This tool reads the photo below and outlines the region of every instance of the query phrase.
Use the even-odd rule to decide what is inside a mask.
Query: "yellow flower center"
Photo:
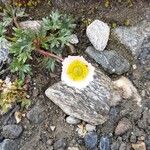
[[[79,60],[75,60],[71,63],[70,64],[67,69],[67,73],[70,78],[75,81],[79,81],[84,80],[87,76],[89,72],[89,68],[88,68],[87,64]]]

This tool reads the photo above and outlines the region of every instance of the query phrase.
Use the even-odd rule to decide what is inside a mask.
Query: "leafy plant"
[[[11,71],[14,72],[18,72],[19,74],[19,78],[24,81],[25,74],[31,74],[31,66],[28,61],[32,59],[32,51],[37,52],[44,56],[42,63],[45,64],[47,69],[53,71],[55,67],[55,61],[59,59],[59,61],[63,59],[59,57],[62,55],[63,47],[69,43],[69,39],[75,26],[75,25],[72,18],[61,14],[56,11],[57,12],[52,12],[50,16],[43,19],[41,26],[41,27],[38,32],[35,32],[29,29],[23,30],[25,29],[15,28],[14,27],[14,31],[12,41],[12,45],[10,51],[13,57],[13,60],[11,64]]]
[[[15,33],[13,35],[15,36],[12,39],[12,45],[10,49],[10,53],[13,55],[13,59],[11,65],[11,70],[14,74],[14,72],[18,72],[19,74],[19,78],[20,80],[24,80],[25,76],[25,73],[27,73],[31,75],[31,68],[30,64],[27,64],[27,61],[30,59],[32,59],[32,50],[34,50],[33,41],[35,37],[35,36],[32,30],[24,30],[19,28],[14,28]]]
[[[23,88],[20,87],[17,81],[16,82],[12,82],[12,83],[6,79],[5,81],[1,80],[0,81],[0,106],[1,112],[2,114],[8,112],[11,107],[16,103],[20,103],[20,104],[23,110],[23,108],[28,108],[30,106],[31,102],[27,97],[27,95]]]
[[[1,12],[0,15],[1,15],[3,19],[3,23],[4,21],[6,25],[8,25],[14,21],[12,20],[19,18],[25,17],[28,15],[25,13],[25,9],[12,6],[13,5],[5,5],[5,9],[4,7],[2,14]]]

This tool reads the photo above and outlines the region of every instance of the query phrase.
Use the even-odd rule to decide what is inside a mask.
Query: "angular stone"
[[[74,117],[85,121],[95,125],[101,124],[105,122],[108,118],[109,108],[110,110],[110,105],[115,105],[117,99],[116,94],[113,89],[112,83],[110,79],[110,78],[105,75],[99,70],[95,70],[94,80],[85,88],[80,90],[68,86],[64,83],[63,82],[59,82],[53,85],[47,89],[45,93],[47,97],[51,100],[57,105],[67,114]]]
[[[123,45],[125,45],[128,50],[132,53],[135,58],[137,58],[137,57],[140,53],[141,52],[144,40],[150,36],[150,22],[149,22],[145,20],[139,23],[135,26],[131,27],[119,27],[113,30],[113,33]]]
[[[2,135],[6,138],[14,139],[19,137],[23,130],[22,126],[18,125],[7,125],[3,127],[2,131]]]
[[[88,26],[86,30],[86,34],[92,44],[96,50],[103,51],[105,48],[107,44],[109,38],[110,30],[109,26],[105,23],[99,20],[96,20],[94,21]]]
[[[116,74],[120,75],[128,71],[130,67],[130,65],[128,61],[122,56],[117,53],[117,52],[113,50],[109,51],[106,51],[100,52],[96,50],[92,47],[91,46],[86,49],[86,53],[92,58],[99,64],[103,67],[103,69],[109,73],[110,74]]]

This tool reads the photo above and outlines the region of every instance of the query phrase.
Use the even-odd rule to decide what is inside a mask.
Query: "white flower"
[[[66,57],[62,63],[62,69],[61,80],[67,84],[69,86],[74,87],[80,89],[85,88],[92,80],[93,82],[94,69],[96,69],[81,56],[68,56],[67,59]]]

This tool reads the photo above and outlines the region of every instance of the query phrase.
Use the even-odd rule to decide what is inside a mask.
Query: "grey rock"
[[[126,118],[122,118],[119,122],[115,130],[115,135],[121,135],[128,131],[128,130],[132,128],[132,125],[130,121],[128,121],[130,120]]]
[[[68,116],[66,119],[66,121],[68,124],[75,125],[80,123],[82,121],[79,119],[75,118],[71,116]]]
[[[150,35],[148,38],[143,41],[142,45],[141,52],[138,56],[138,59],[141,65],[144,66],[146,65],[150,67],[150,61],[149,63],[150,57]]]
[[[5,138],[14,139],[18,138],[21,134],[23,130],[22,126],[20,125],[7,125],[3,127],[2,130],[2,134]]]
[[[148,38],[150,35],[150,22],[149,22],[145,20],[139,23],[135,26],[129,27],[119,27],[113,30],[113,34],[117,37],[120,42],[126,46],[133,55],[133,57],[134,55],[136,59],[137,57],[140,53],[142,49],[142,45],[144,40]]]
[[[63,82],[59,82],[53,85],[47,89],[45,93],[47,97],[51,100],[63,110],[66,114],[85,121],[92,124],[96,125],[104,123],[108,118],[108,116],[110,105],[113,105],[116,101],[116,97],[114,96],[114,92],[111,80],[99,70],[95,70],[94,80],[87,87],[83,89],[76,89],[68,86],[64,83]]]
[[[46,143],[47,145],[51,146],[53,144],[53,140],[52,139],[48,139]]]
[[[115,122],[119,117],[119,109],[116,107],[111,107],[110,110],[109,115],[111,120]]]
[[[122,142],[120,146],[119,150],[126,150],[127,147],[126,143]]]
[[[18,144],[14,141],[9,139],[5,139],[1,144],[0,142],[0,150],[18,150],[17,146]]]
[[[99,20],[96,20],[94,21],[88,26],[86,30],[86,34],[92,44],[95,48],[95,49],[99,51],[103,51],[105,48],[107,44],[109,38],[110,30],[109,26],[105,23]]]
[[[98,140],[98,136],[96,132],[90,132],[86,134],[84,138],[85,145],[88,150],[92,150],[97,146]]]
[[[136,135],[132,134],[130,137],[130,142],[132,143],[136,143],[137,140]]]
[[[57,140],[54,144],[54,150],[57,150],[60,149],[58,150],[62,149],[62,150],[66,148],[67,147],[67,143],[65,139],[62,138],[62,139]]]
[[[142,45],[141,52],[138,57],[138,66],[137,64],[138,69],[141,73],[141,77],[143,77],[145,79],[150,80],[150,60],[149,62],[150,58],[150,35],[149,38],[148,38],[144,41]]]
[[[138,121],[138,127],[143,129],[146,130],[148,125],[149,120],[149,116],[150,112],[149,109],[145,109],[143,113],[142,112],[142,116]]]
[[[47,150],[54,150],[53,146],[49,146]]]
[[[33,123],[38,124],[42,122],[44,121],[42,120],[44,120],[46,116],[44,111],[45,109],[41,106],[39,104],[35,105],[28,113],[27,111],[27,118]]]
[[[76,34],[72,34],[70,37],[69,43],[70,42],[72,44],[78,44],[79,42],[79,40]]]
[[[90,132],[95,131],[96,131],[96,126],[94,125],[88,124],[87,123],[85,127],[86,131]]]
[[[110,140],[108,136],[102,136],[100,140],[99,146],[100,150],[110,150]]]
[[[111,150],[118,150],[120,146],[119,142],[113,142],[111,145]]]
[[[122,56],[117,53],[117,52],[113,50],[109,51],[106,51],[106,50],[102,52],[100,52],[94,49],[94,48],[90,46],[86,49],[86,53],[92,58],[99,64],[103,67],[103,69],[109,73],[110,74],[116,74],[120,75],[126,72],[130,69],[130,65],[128,61]]]

